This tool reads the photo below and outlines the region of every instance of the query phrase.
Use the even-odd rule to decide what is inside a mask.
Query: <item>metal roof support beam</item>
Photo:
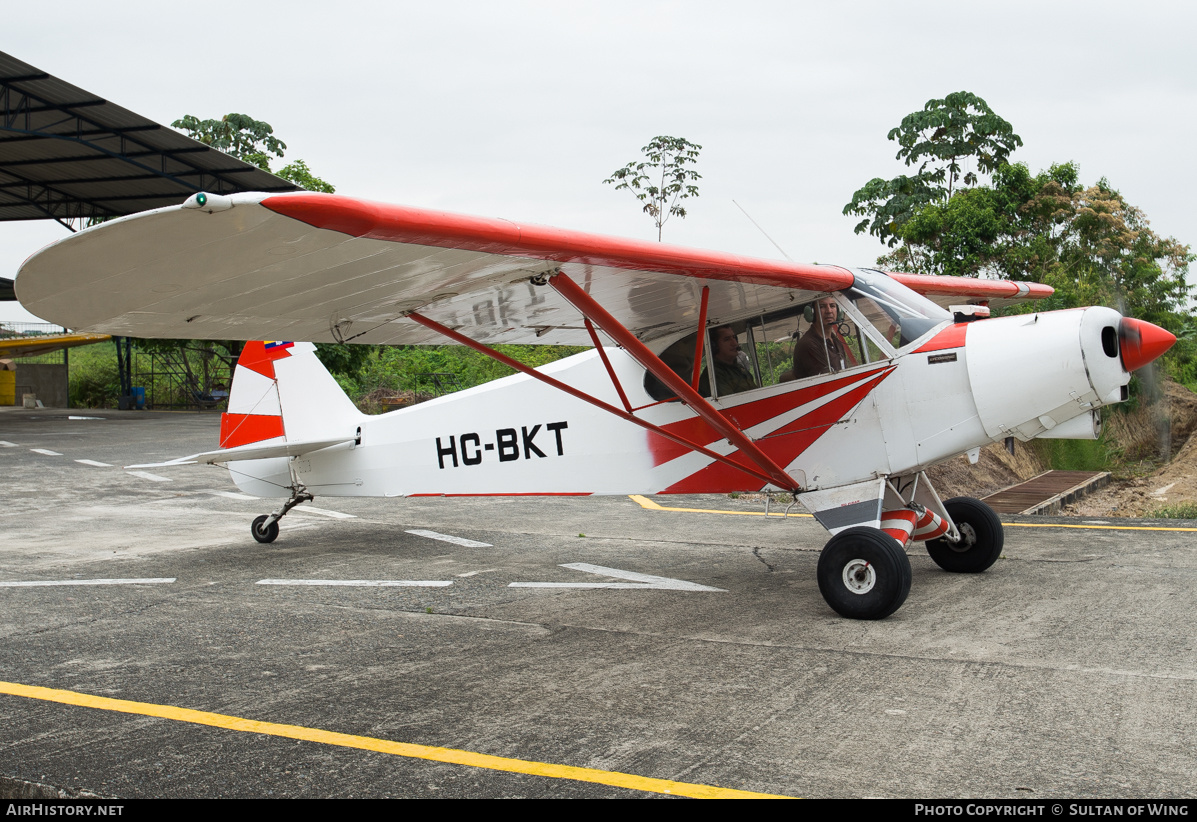
[[[74,112],[73,108],[105,104],[106,100],[84,101],[79,103],[57,104],[29,92],[4,84],[5,130],[46,138],[64,140],[86,146],[109,157],[122,159],[155,174],[197,191],[201,189],[166,172],[164,163],[168,157],[202,174],[206,172],[173,155],[206,152],[207,148],[193,147],[174,149],[158,149],[134,138],[125,136],[128,129],[114,130]],[[31,113],[51,110],[59,110],[76,122],[75,137],[68,137],[61,134],[34,129],[30,120]],[[99,135],[111,135],[120,139],[120,152],[114,152],[90,140],[82,138],[84,122],[91,127],[88,131]],[[83,161],[102,158],[57,158],[53,160],[29,161],[17,161],[5,165],[13,165],[25,162],[37,163]],[[161,157],[161,169],[155,169],[133,159],[146,157]],[[13,128],[17,116],[23,114],[25,121],[25,129]],[[13,91],[20,95],[14,111],[10,98]],[[126,142],[136,145],[141,151],[127,151]],[[207,174],[220,179],[220,175],[208,170]],[[221,180],[229,183],[230,190],[239,190],[235,184]],[[35,108],[29,101],[36,101],[42,105]]]

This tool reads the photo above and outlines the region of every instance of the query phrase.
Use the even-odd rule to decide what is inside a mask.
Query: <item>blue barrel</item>
[[[132,387],[131,390],[134,401],[134,407],[138,410],[145,410],[146,395],[144,387]]]

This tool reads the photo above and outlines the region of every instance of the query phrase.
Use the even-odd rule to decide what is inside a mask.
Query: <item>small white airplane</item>
[[[1102,307],[988,318],[988,307],[1049,296],[1048,286],[1005,281],[921,276],[763,260],[319,194],[194,195],[183,204],[103,223],[45,248],[25,262],[16,284],[26,309],[76,330],[142,337],[469,345],[522,373],[378,417],[361,414],[315,357],[312,342],[250,342],[238,362],[218,449],[167,464],[226,463],[237,486],[251,495],[286,498],[279,509],[255,519],[250,530],[258,542],[273,542],[286,512],[315,496],[413,496],[675,494],[772,490],[793,494],[832,535],[818,562],[819,587],[830,607],[848,618],[883,619],[905,602],[912,579],[906,545],[923,540],[934,561],[950,572],[984,572],[1002,553],[1003,526],[990,507],[972,498],[941,499],[925,474],[926,467],[1007,437],[1096,438],[1102,406],[1124,400],[1131,372],[1156,358],[1176,341],[1169,332]],[[591,345],[592,350],[534,370],[492,348],[504,343]]]

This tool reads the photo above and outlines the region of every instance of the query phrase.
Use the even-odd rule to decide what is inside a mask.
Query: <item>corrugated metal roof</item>
[[[297,186],[101,98],[0,51],[0,221],[120,216],[178,203],[198,191],[225,194],[243,191],[295,191]]]

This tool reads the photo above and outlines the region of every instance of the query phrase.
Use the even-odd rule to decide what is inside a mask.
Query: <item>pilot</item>
[[[726,396],[758,387],[752,375],[742,360],[746,359],[741,351],[737,337],[731,326],[723,325],[710,329],[709,336],[710,355],[713,361],[716,383],[720,396]],[[708,373],[704,371],[699,384],[699,391],[702,396],[711,396]]]
[[[839,309],[835,298],[829,296],[819,300],[814,304],[816,313],[809,329],[796,343],[793,356],[793,376],[797,379],[841,371],[847,366],[848,356],[837,328]]]

